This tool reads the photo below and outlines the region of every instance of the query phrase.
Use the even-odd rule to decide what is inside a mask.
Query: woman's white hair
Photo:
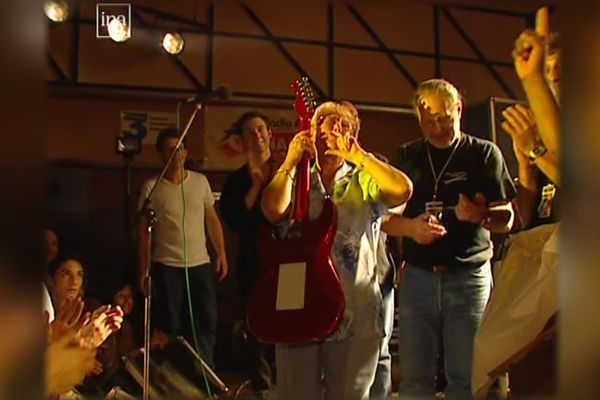
[[[315,132],[325,116],[333,114],[345,118],[350,124],[351,133],[353,136],[357,136],[360,129],[360,119],[357,110],[353,104],[348,101],[327,101],[318,106],[311,120],[311,128],[312,132]]]

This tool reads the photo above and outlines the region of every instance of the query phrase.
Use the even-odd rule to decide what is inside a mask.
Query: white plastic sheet
[[[472,391],[477,398],[483,398],[496,377],[494,372],[537,339],[548,321],[558,310],[558,224],[550,224],[537,227],[511,236],[505,256],[494,272],[494,289],[475,338],[474,347],[472,375]]]

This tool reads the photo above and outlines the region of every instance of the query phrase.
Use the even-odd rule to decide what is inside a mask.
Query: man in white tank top
[[[222,226],[214,207],[214,198],[207,178],[202,174],[187,170],[183,167],[187,152],[184,142],[168,167],[163,180],[158,186],[148,206],[156,213],[158,223],[154,226],[151,249],[153,302],[152,307],[152,328],[168,335],[184,334],[190,343],[194,343],[193,333],[194,329],[202,357],[214,368],[213,351],[216,340],[217,314],[216,281],[225,279],[228,270]],[[164,129],[157,137],[156,147],[165,163],[178,142],[179,132],[175,129]],[[148,240],[146,222],[143,217],[138,230],[139,280],[140,288],[144,291],[144,278],[146,270],[146,247]],[[158,177],[153,177],[145,182],[141,190],[139,202],[140,209]],[[186,293],[186,266],[191,296],[191,307],[194,324],[190,333],[182,328],[191,326],[189,316],[190,311]],[[212,268],[206,245],[205,228],[216,255]]]

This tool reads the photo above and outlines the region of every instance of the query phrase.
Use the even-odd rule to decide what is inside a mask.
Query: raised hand
[[[513,149],[518,162],[522,165],[529,163],[528,154],[532,150],[539,139],[535,120],[531,110],[520,104],[506,108],[502,113],[504,120],[501,125],[502,129],[510,135],[512,139]]]
[[[123,312],[119,306],[105,305],[94,311],[89,319],[78,332],[80,343],[82,347],[93,348],[99,347],[112,333],[120,329],[123,319]]]
[[[301,159],[304,152],[308,153],[310,158],[314,158],[316,151],[314,140],[314,136],[310,136],[308,131],[299,131],[293,138],[288,147],[288,151],[286,157],[282,166],[285,166],[291,168],[295,167]]]
[[[545,40],[550,34],[550,24],[549,11],[547,7],[542,7],[537,10],[536,15],[536,19],[535,30],[537,34]]]
[[[356,137],[347,134],[343,134],[333,131],[328,134],[335,137],[335,147],[329,147],[325,152],[326,155],[332,155],[340,157],[347,161],[349,161],[356,165],[361,165],[363,157],[367,154],[358,143]]]
[[[49,342],[52,342],[63,336],[67,331],[72,330],[76,331],[83,325],[85,318],[89,316],[87,314],[83,314],[84,302],[82,298],[78,296],[78,297],[71,299],[67,299],[57,312],[54,320],[49,324],[48,338]]]
[[[535,30],[525,29],[517,39],[512,54],[517,74],[522,81],[530,76],[539,74],[543,76],[544,70],[545,42],[549,34],[549,17],[547,8],[545,7],[539,9],[536,15],[536,25]]]

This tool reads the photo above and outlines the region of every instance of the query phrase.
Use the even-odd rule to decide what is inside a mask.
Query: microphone
[[[200,102],[212,99],[227,100],[231,95],[231,90],[228,86],[222,85],[215,89],[216,90],[200,93],[186,99],[185,98],[185,102]]]

